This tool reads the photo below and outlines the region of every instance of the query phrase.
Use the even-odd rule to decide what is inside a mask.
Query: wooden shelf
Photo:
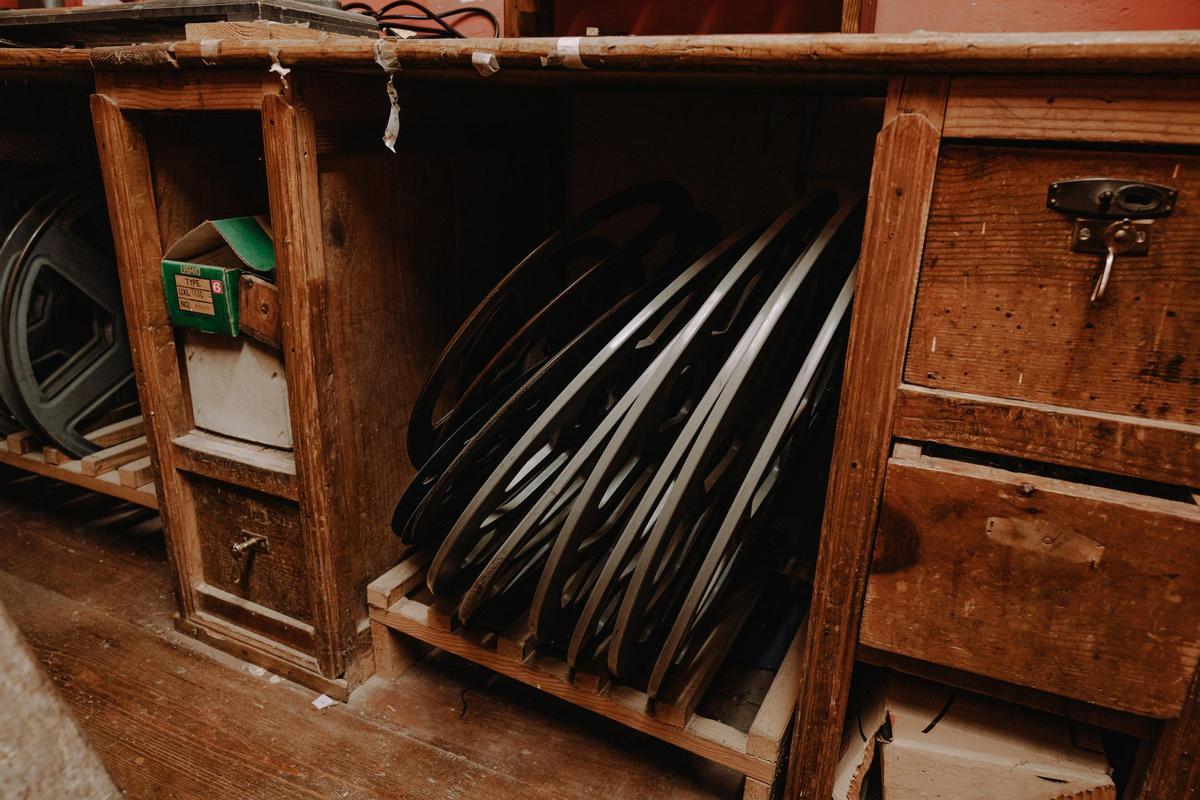
[[[75,485],[152,509],[158,508],[154,481],[148,458],[146,439],[142,434],[141,417],[107,426],[88,437],[105,447],[83,459],[73,459],[54,447],[39,447],[34,437],[28,432],[14,433],[0,440],[0,462],[22,470]]]
[[[367,586],[376,670],[383,677],[396,678],[423,657],[422,644],[446,651],[598,714],[746,775],[745,800],[767,799],[786,756],[785,747],[801,683],[804,624],[800,625],[748,731],[694,711],[725,656],[708,660],[704,674],[689,675],[677,684],[680,688],[668,702],[652,702],[645,692],[591,674],[571,673],[564,661],[536,650],[522,617],[503,634],[455,627],[441,609],[420,599],[430,554],[418,552]]]
[[[294,501],[298,500],[298,487],[294,452],[245,442],[195,429],[172,440],[178,468],[212,479],[243,486]]]

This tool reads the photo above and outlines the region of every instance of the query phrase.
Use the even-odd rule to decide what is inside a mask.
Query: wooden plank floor
[[[488,800],[499,798],[737,798],[738,775],[458,661],[446,659],[420,665],[394,683],[373,677],[349,702],[319,712],[311,704],[317,693],[245,665],[176,633],[171,626],[173,602],[161,536],[97,527],[46,507],[88,508],[76,490],[64,492],[29,482],[0,489],[0,595],[118,784],[130,798],[454,798]]]

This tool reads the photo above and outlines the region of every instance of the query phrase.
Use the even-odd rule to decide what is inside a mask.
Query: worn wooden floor
[[[130,798],[399,798],[485,800],[504,798],[730,798],[739,796],[737,775],[664,745],[461,662],[422,664],[394,683],[375,678],[353,695],[349,704],[318,711],[311,704],[317,693],[251,668],[174,632],[171,622],[173,603],[161,536],[98,527],[54,509],[78,493],[38,493],[35,483],[0,488],[0,595],[118,784]]]

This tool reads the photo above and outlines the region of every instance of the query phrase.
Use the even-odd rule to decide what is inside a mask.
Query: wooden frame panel
[[[952,138],[1158,144],[1192,144],[1200,139],[1200,87],[1194,79],[1178,76],[1161,76],[1133,78],[1084,76],[1061,77],[1057,75],[1011,76],[958,76],[952,80],[943,135]]]
[[[316,180],[311,118],[293,108],[286,86],[274,74],[188,71],[180,73],[99,73],[92,106],[118,254],[139,386],[145,400],[148,436],[161,466],[158,485],[181,612],[193,633],[208,629],[210,641],[247,658],[249,650],[262,649],[256,659],[292,661],[291,675],[320,688],[347,671],[348,663],[359,651],[356,606],[347,595],[332,543],[330,471],[324,461],[333,446],[312,429],[323,417],[316,394],[316,368],[329,353],[311,340],[323,330],[319,233],[320,208],[315,203]],[[252,111],[261,117],[267,185],[276,236],[292,424],[309,423],[298,431],[294,464],[275,455],[207,445],[191,428],[188,396],[173,332],[162,299],[158,267],[163,251],[148,146],[137,122],[126,111]],[[313,624],[273,616],[268,609],[246,615],[237,601],[206,588],[193,495],[183,471],[232,482],[300,502],[305,555],[310,583],[322,582],[311,591]],[[234,636],[237,621],[267,621],[270,630],[285,631],[292,642],[314,653],[300,660],[248,630]]]
[[[1193,487],[1200,487],[1200,438],[1195,427],[1182,423],[1146,419],[933,389],[905,384],[900,389],[893,433],[898,438],[939,443],[964,449],[1029,459]]]
[[[809,619],[807,679],[800,695],[788,781],[788,797],[826,800],[830,796],[858,639],[858,628],[891,432],[891,421],[901,374],[930,201],[949,80],[909,76],[895,81],[889,94],[884,125],[877,141],[846,370]]]
[[[111,98],[98,94],[92,97],[91,106],[118,262],[123,303],[125,307],[137,383],[145,418],[146,433],[157,459],[156,489],[165,530],[173,532],[167,537],[168,553],[182,615],[188,616],[197,609],[189,578],[201,572],[198,542],[188,526],[189,517],[178,501],[185,491],[171,454],[170,439],[186,426],[187,413],[181,401],[185,391],[179,374],[179,360],[164,304],[158,268],[162,258],[147,145],[140,132]]]

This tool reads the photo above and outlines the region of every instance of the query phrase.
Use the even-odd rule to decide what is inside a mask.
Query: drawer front
[[[1175,422],[1200,423],[1200,191],[1200,157],[1147,152],[1074,150],[953,144],[942,149],[931,207],[905,373],[906,383],[939,389]],[[1113,177],[1167,185],[1180,190],[1174,213],[1153,222],[1149,254],[1118,256],[1105,297],[1094,304],[1089,300],[1100,270],[1101,256],[1071,252],[1075,216],[1046,208],[1048,186],[1051,182],[1088,177]]]
[[[205,583],[225,593],[305,623],[311,623],[313,616],[308,574],[298,507],[295,503],[239,486],[191,475],[187,479],[193,501]],[[231,546],[244,541],[252,534],[265,535],[268,541],[269,552],[253,551],[235,557]],[[260,632],[273,635],[265,618]]]
[[[890,460],[861,630],[861,641],[869,646],[1108,707],[1158,717],[1173,717],[1182,706],[1200,649],[1200,510],[1192,503],[1170,501],[942,459],[919,457]]]

